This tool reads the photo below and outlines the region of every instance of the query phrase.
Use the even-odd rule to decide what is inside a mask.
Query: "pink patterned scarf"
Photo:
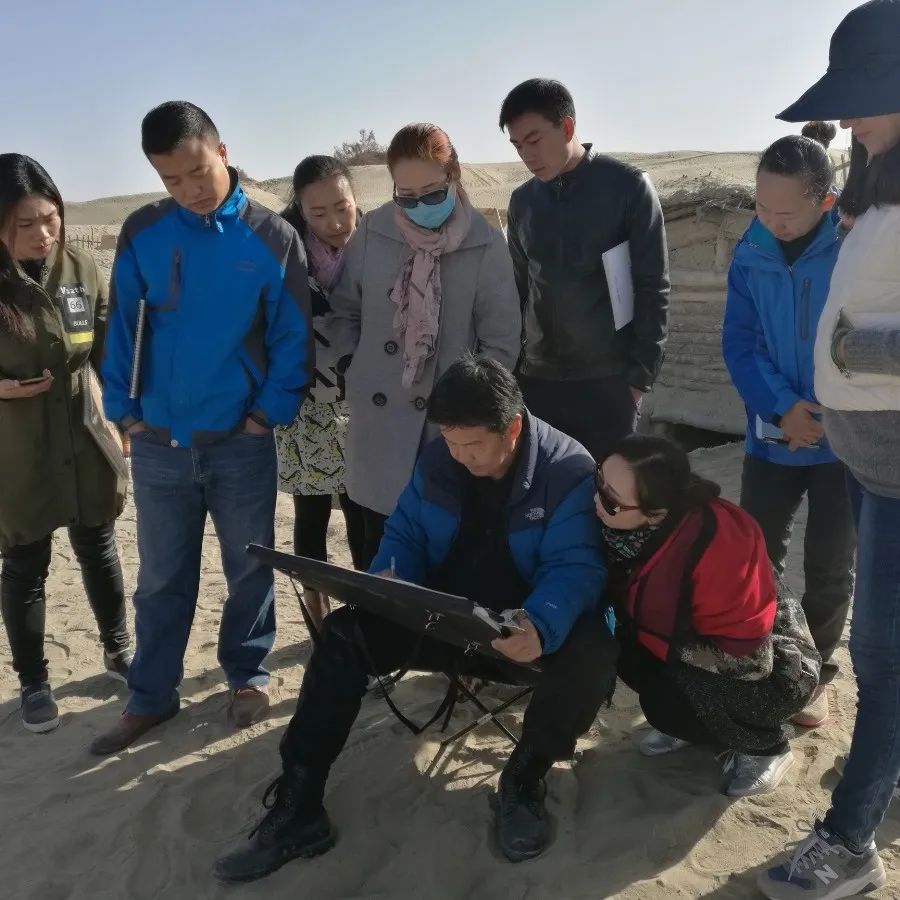
[[[458,248],[470,230],[472,218],[472,206],[463,188],[456,184],[456,206],[445,224],[438,230],[425,229],[413,223],[399,206],[395,206],[395,220],[402,236],[414,253],[402,266],[390,295],[396,307],[393,326],[403,348],[403,362],[402,385],[407,389],[420,380],[427,361],[435,352],[439,330],[441,301],[440,257]]]
[[[343,269],[344,248],[336,248],[318,238],[311,229],[307,229],[305,244],[308,253],[310,273],[326,294],[330,292],[337,282]]]

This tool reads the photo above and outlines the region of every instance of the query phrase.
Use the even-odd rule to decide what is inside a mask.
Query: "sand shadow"
[[[691,749],[668,759],[646,760],[637,755],[634,734],[600,721],[592,734],[597,743],[573,765],[556,766],[548,778],[548,808],[554,820],[555,843],[539,861],[513,866],[498,854],[493,837],[493,815],[488,802],[511,745],[488,727],[449,749],[431,775],[425,774],[441,739],[439,730],[415,739],[392,717],[383,702],[368,698],[344,752],[333,767],[325,801],[339,838],[335,849],[319,859],[293,862],[262,882],[237,889],[218,886],[211,877],[214,858],[242,841],[263,813],[260,797],[279,769],[278,743],[283,728],[264,724],[237,735],[223,723],[227,697],[218,693],[187,707],[134,750],[102,761],[86,754],[90,733],[98,729],[84,714],[69,714],[57,736],[65,741],[57,765],[38,782],[28,777],[26,765],[13,790],[23,791],[42,822],[62,802],[84,811],[76,833],[45,828],[43,842],[59,864],[30,871],[28,885],[10,885],[16,897],[84,897],[116,895],[142,900],[159,897],[226,898],[239,897],[295,898],[300,888],[318,898],[381,897],[559,897],[562,884],[567,897],[608,897],[641,880],[652,879],[685,858],[727,809],[730,802],[717,793],[718,769],[711,754]],[[422,722],[440,699],[445,682],[438,676],[420,676],[401,682],[393,696],[405,713]],[[31,840],[28,829],[5,838],[6,853],[27,853]],[[273,717],[289,715],[296,700],[291,695],[274,706]],[[451,729],[467,722],[474,710],[463,706],[452,716]],[[520,718],[512,714],[502,720],[512,726]]]

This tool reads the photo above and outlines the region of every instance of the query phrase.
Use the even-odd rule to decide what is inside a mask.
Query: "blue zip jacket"
[[[523,606],[541,636],[544,655],[555,652],[563,643],[580,614],[596,609],[605,586],[606,572],[601,549],[601,533],[593,502],[595,462],[582,445],[531,415],[526,416],[509,504],[508,543],[515,566],[532,591]],[[442,437],[427,445],[395,510],[386,523],[384,537],[370,570],[375,573],[389,570],[393,561],[398,578],[424,585],[447,558],[460,526],[463,479],[472,477],[462,465],[454,461]]]
[[[834,462],[836,458],[823,437],[819,449],[801,448],[792,453],[784,444],[767,443],[755,437],[757,414],[768,424],[784,414],[800,399],[814,402],[814,347],[818,322],[827,298],[832,272],[837,259],[840,243],[833,215],[825,215],[814,239],[794,265],[789,267],[777,239],[755,218],[736,249],[729,273],[727,299],[723,327],[723,356],[734,384],[746,406],[748,419],[746,446],[748,454],[783,465],[802,466]]]
[[[310,299],[305,252],[296,230],[276,214],[247,198],[233,174],[233,192],[215,212],[205,216],[194,214],[168,198],[139,209],[126,219],[121,231],[112,276],[109,320],[103,369],[105,414],[113,422],[141,421],[175,446],[193,447],[224,438],[239,429],[250,411],[274,424],[289,424],[295,417],[312,370],[313,356]],[[139,367],[138,399],[129,398],[138,307],[144,298],[147,310]]]

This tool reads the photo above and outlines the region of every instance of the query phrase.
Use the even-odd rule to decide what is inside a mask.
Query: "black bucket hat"
[[[831,39],[828,70],[825,75],[797,101],[777,116],[781,120],[792,122],[862,118],[900,113],[900,0],[871,0],[850,12],[839,25]]]

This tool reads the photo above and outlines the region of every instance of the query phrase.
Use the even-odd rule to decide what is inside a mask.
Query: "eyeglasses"
[[[595,472],[595,486],[600,503],[605,512],[610,516],[614,516],[621,512],[641,510],[641,506],[628,505],[620,503],[611,497],[606,488],[603,479],[601,470],[598,466]]]
[[[418,197],[398,196],[395,187],[393,195],[393,201],[400,207],[404,209],[413,209],[420,203],[429,206],[435,206],[444,202],[448,195],[449,191],[449,186],[433,191]]]

